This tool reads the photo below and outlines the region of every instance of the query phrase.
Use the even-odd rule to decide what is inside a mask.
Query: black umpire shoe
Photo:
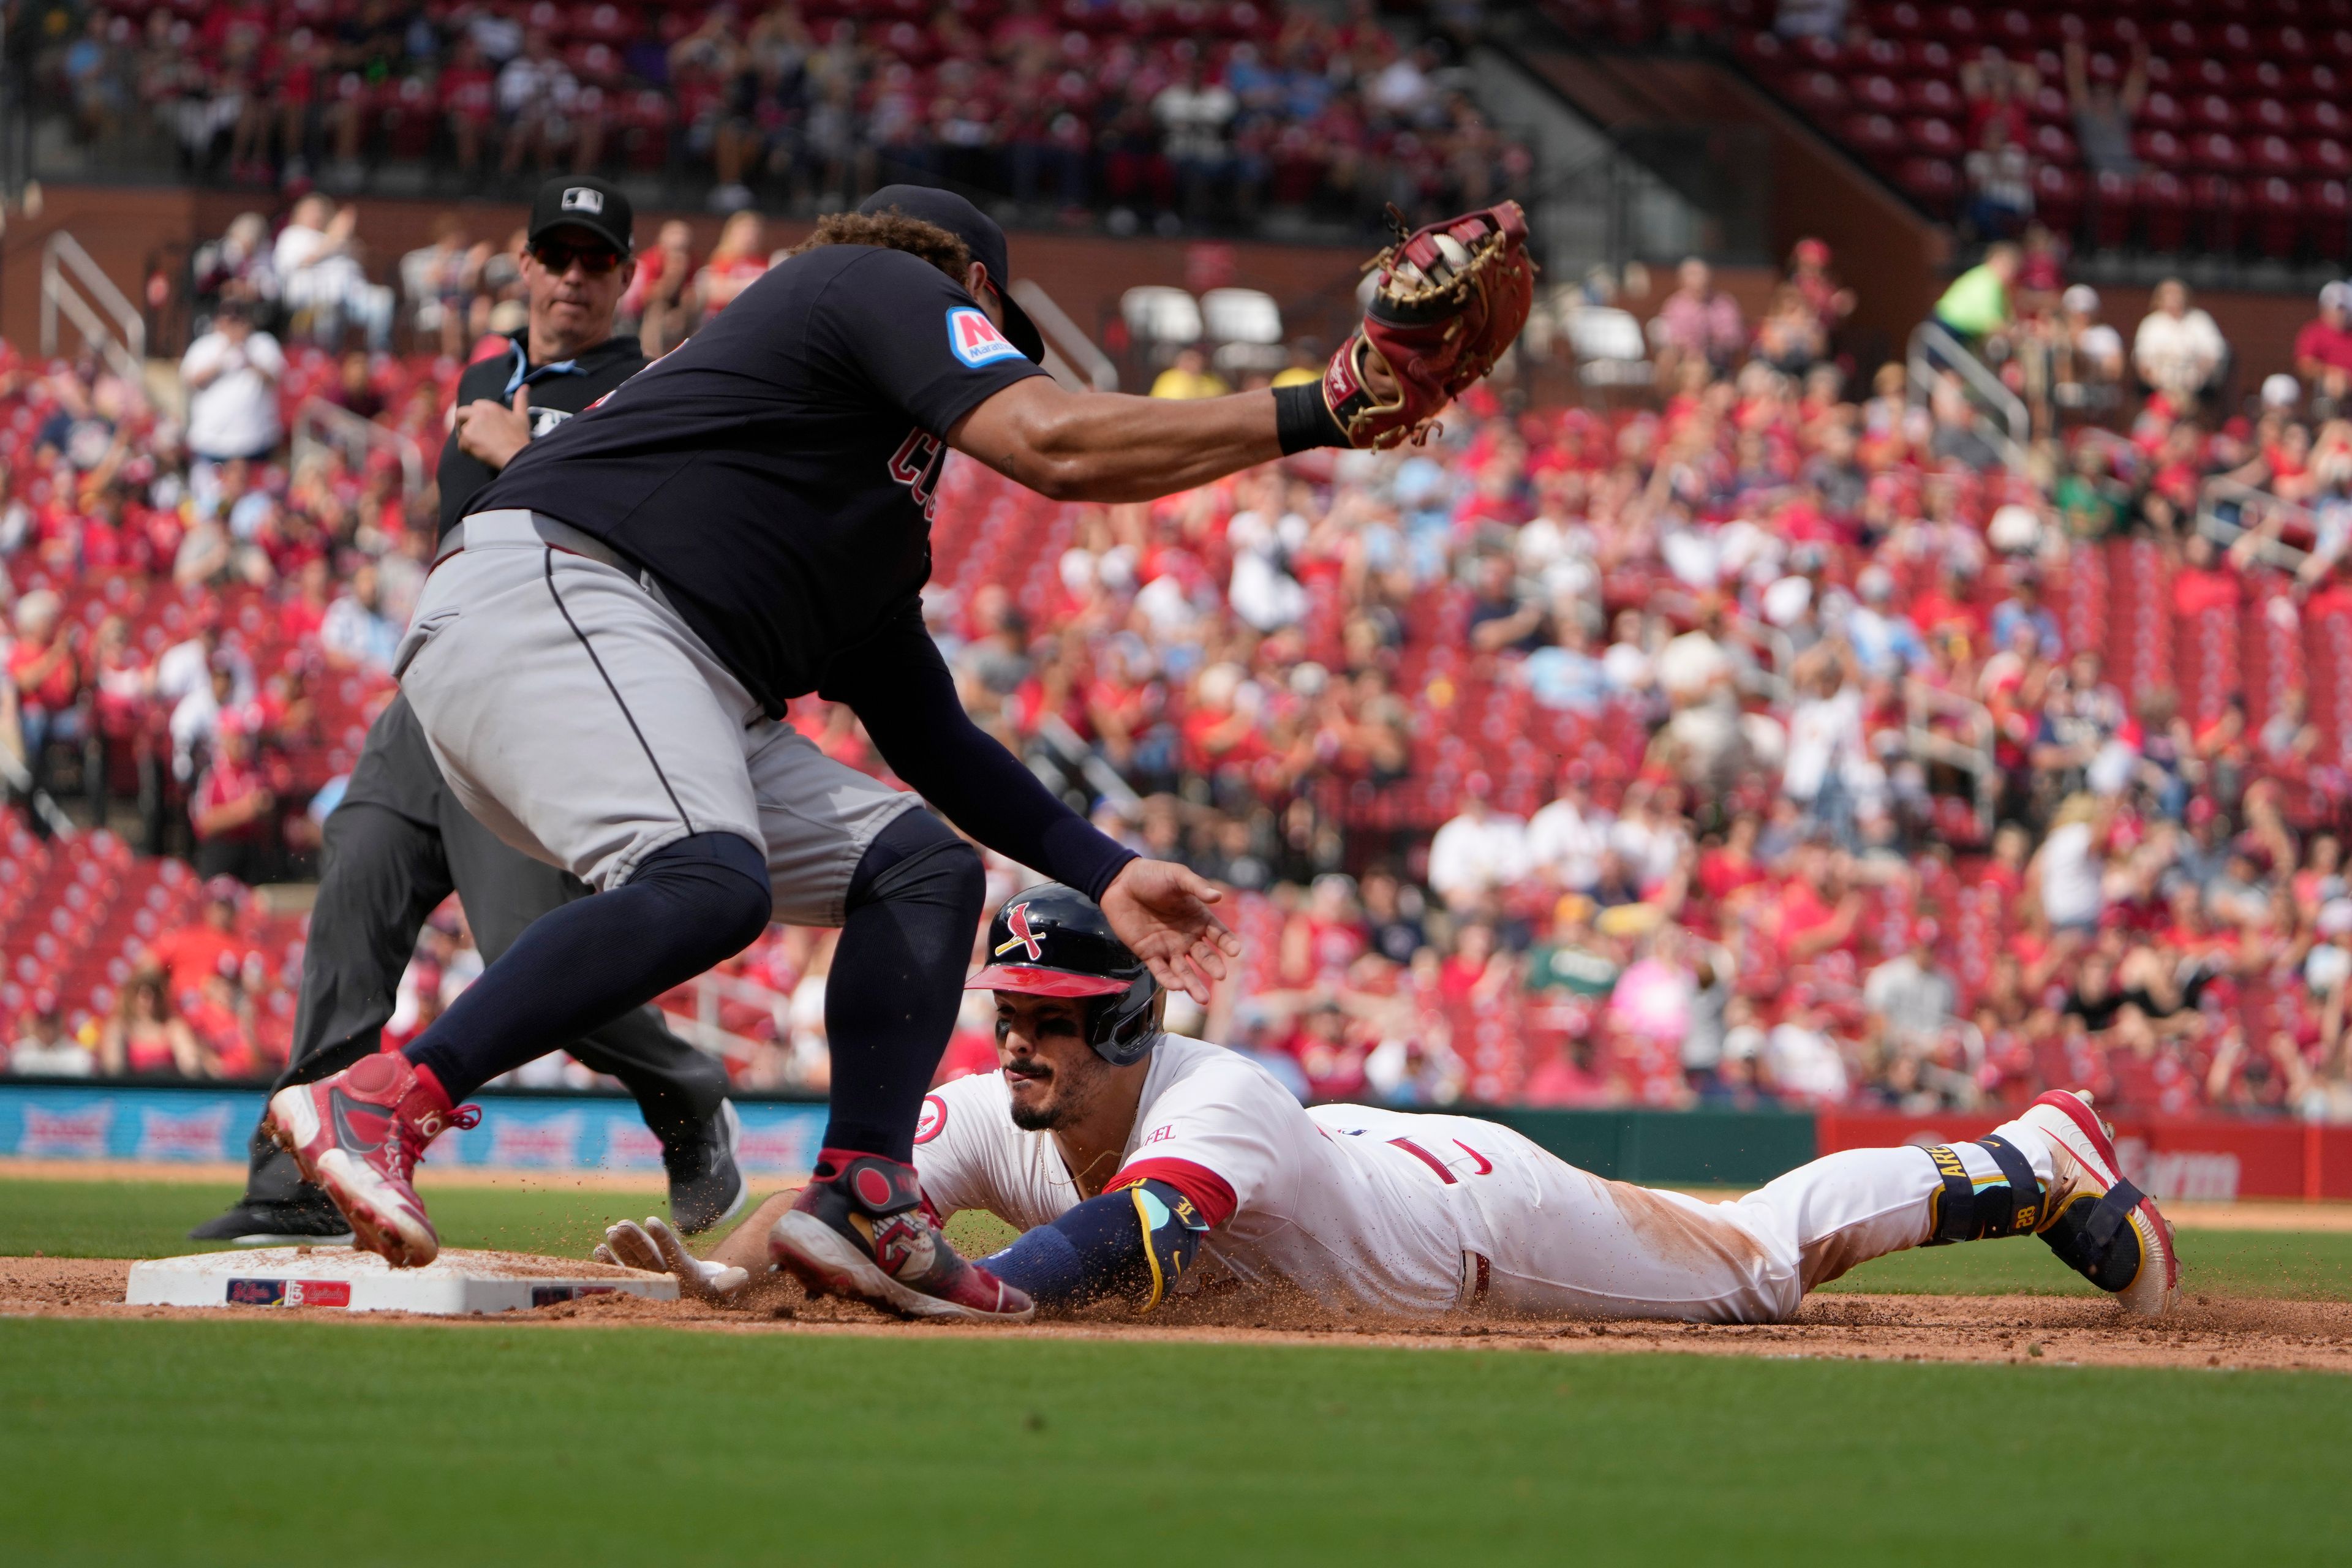
[[[189,1238],[203,1241],[228,1241],[247,1246],[318,1245],[337,1246],[352,1244],[353,1229],[321,1192],[318,1193],[315,1201],[241,1201],[222,1215],[190,1230]],[[306,1195],[317,1189],[304,1188]]]
[[[672,1224],[686,1236],[701,1233],[740,1213],[747,1200],[748,1185],[734,1156],[740,1123],[731,1101],[722,1100],[715,1115],[665,1145],[664,1159],[667,1173]]]

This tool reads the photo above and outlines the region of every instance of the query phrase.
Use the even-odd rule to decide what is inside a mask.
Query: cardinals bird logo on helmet
[[[993,962],[967,981],[967,988],[1076,999],[1086,1010],[1087,1039],[1098,1055],[1118,1066],[1130,1065],[1149,1053],[1159,1037],[1157,1000],[1161,990],[1145,963],[1120,942],[1097,903],[1075,889],[1053,883],[1028,889],[1006,904],[992,922],[987,942]]]

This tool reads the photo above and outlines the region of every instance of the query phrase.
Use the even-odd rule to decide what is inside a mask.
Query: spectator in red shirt
[[[764,274],[769,266],[762,219],[754,212],[738,212],[728,217],[716,247],[693,281],[696,305],[705,324],[717,317],[742,291]]]
[[[171,998],[195,994],[210,976],[239,970],[252,948],[236,931],[236,920],[245,890],[231,878],[216,877],[205,885],[205,904],[198,922],[165,932],[151,945],[138,965],[142,972],[161,974]]]
[[[277,798],[255,760],[252,739],[244,724],[224,713],[215,734],[210,762],[198,777],[188,806],[196,847],[195,867],[205,877],[231,876],[249,884],[267,879],[278,858]]]
[[[2344,408],[2347,388],[2352,386],[2352,283],[2337,280],[2327,283],[2319,292],[2319,315],[2301,329],[2294,342],[2294,365],[2312,398],[2315,416],[2331,418]]]
[[[16,637],[7,655],[7,671],[16,694],[23,752],[37,793],[47,786],[48,749],[51,742],[75,743],[89,739],[88,713],[82,700],[82,668],[70,631],[62,625],[62,602],[56,593],[41,588],[25,595],[17,606],[15,621]]]
[[[437,81],[439,101],[464,179],[469,185],[480,164],[484,136],[495,120],[495,75],[470,36],[461,35]]]
[[[135,974],[123,988],[116,1011],[101,1030],[98,1049],[100,1074],[109,1077],[194,1079],[204,1075],[203,1051],[187,1023],[179,1016],[163,979],[152,973]]]
[[[183,1015],[204,1058],[203,1074],[209,1078],[236,1080],[256,1079],[264,1076],[260,1054],[255,1042],[251,1000],[232,974],[217,972],[207,977]]]
[[[152,665],[132,643],[128,624],[121,616],[109,616],[98,627],[90,660],[94,765],[87,781],[96,823],[104,824],[111,773],[117,756],[138,754],[140,739],[156,715]]]
[[[695,273],[691,253],[692,231],[684,221],[669,220],[661,225],[655,245],[639,257],[635,273],[620,304],[621,314],[636,319],[643,352],[650,358],[658,358],[683,339],[690,323],[687,293]]]

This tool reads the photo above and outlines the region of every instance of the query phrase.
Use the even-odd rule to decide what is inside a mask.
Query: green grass
[[[687,1334],[646,1329],[563,1331],[273,1322],[17,1321],[0,1323],[0,1531],[11,1563],[488,1563],[694,1562],[814,1564],[1267,1563],[1799,1563],[2038,1558],[2080,1563],[2341,1562],[2342,1467],[2352,1379],[2272,1374],[1149,1343]]]
[[[2284,1373],[1957,1365],[1157,1342],[736,1335],[635,1328],[370,1325],[275,1320],[217,1321],[0,1321],[0,1533],[8,1563],[1367,1563],[1464,1557],[1498,1563],[1862,1563],[2027,1552],[2084,1563],[2337,1562],[2352,1378]],[[190,1250],[182,1233],[234,1194],[198,1185],[0,1181],[0,1254],[142,1256]],[[583,1255],[608,1218],[658,1209],[653,1194],[442,1188],[431,1199],[449,1243]],[[2183,1237],[2192,1290],[2352,1298],[2352,1236],[2194,1231]],[[1858,1268],[1840,1289],[1927,1291],[2064,1290],[2073,1280],[2036,1243],[2021,1241],[1910,1253]],[[995,1244],[989,1224],[958,1226],[967,1249]]]
[[[236,1195],[233,1187],[152,1183],[54,1182],[0,1179],[0,1256],[157,1257],[207,1249],[184,1238],[188,1227],[220,1212]],[[585,1257],[612,1220],[666,1210],[658,1192],[428,1186],[426,1194],[445,1245]],[[2352,1234],[2199,1231],[2182,1232],[2185,1289],[2220,1294],[2352,1300]],[[1876,1292],[2093,1294],[2094,1289],[2028,1239],[1901,1253],[1862,1267],[1826,1289]],[[950,1235],[967,1253],[992,1250],[1010,1238],[1012,1231],[985,1215],[969,1215],[952,1224]]]

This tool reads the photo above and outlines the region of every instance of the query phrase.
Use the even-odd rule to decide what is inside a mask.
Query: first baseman
[[[1537,1318],[1639,1317],[1766,1323],[1791,1318],[1807,1291],[1875,1257],[1916,1247],[2031,1233],[2133,1312],[2160,1313],[2176,1295],[2178,1268],[2170,1228],[2153,1203],[2121,1175],[2114,1145],[2083,1094],[2053,1090],[1984,1139],[1949,1145],[1845,1151],[1810,1163],[1738,1200],[1716,1204],[1593,1176],[1495,1122],[1344,1105],[1303,1108],[1273,1077],[1237,1052],[1158,1030],[1161,989],[1082,893],[1048,885],[1008,900],[986,944],[994,961],[969,984],[995,992],[1000,1072],[956,1079],[928,1095],[914,1153],[926,1203],[939,1216],[982,1209],[1024,1233],[982,1265],[1048,1309],[1122,1299],[1146,1310],[1171,1296],[1240,1286],[1295,1289],[1336,1313],[1420,1317],[1468,1309]],[[764,1216],[790,1201],[780,1195],[700,1262],[657,1220],[613,1227],[600,1258],[677,1273],[694,1293],[724,1298],[770,1264]]]
[[[950,447],[1057,500],[1150,499],[1312,446],[1390,445],[1423,431],[1449,396],[1490,367],[1524,320],[1531,285],[1521,214],[1509,204],[1407,238],[1385,256],[1380,300],[1318,384],[1183,403],[1064,390],[1038,369],[1042,340],[1003,287],[1009,272],[1002,231],[968,202],[944,192],[897,185],[832,218],[692,340],[516,457],[444,543],[395,663],[404,691],[453,791],[493,833],[599,890],[538,921],[418,1041],[271,1100],[269,1130],[334,1200],[365,1246],[402,1266],[429,1261],[438,1242],[409,1179],[415,1161],[478,1085],[733,955],[774,920],[843,928],[826,989],[833,1107],[814,1180],[774,1229],[778,1256],[797,1271],[902,1311],[1019,1319],[1030,1297],[957,1257],[921,1209],[911,1149],[925,1089],[950,1033],[983,889],[980,856],[917,802],[825,757],[782,721],[789,700],[814,690],[852,707],[895,772],[978,842],[1084,891],[1157,978],[1202,998],[1239,945],[1209,908],[1218,891],[1180,866],[1137,858],[1088,825],[967,717],[920,617],[930,510]]]

